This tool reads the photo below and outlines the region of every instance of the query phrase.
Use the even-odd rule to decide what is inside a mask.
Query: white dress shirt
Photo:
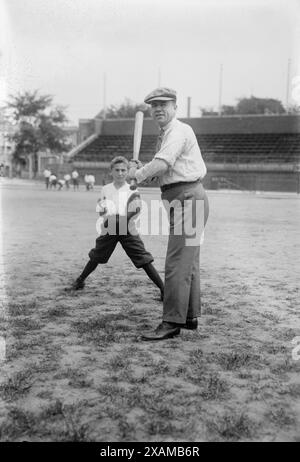
[[[164,134],[161,145],[160,150],[155,154],[154,159],[136,172],[136,178],[138,183],[152,176],[159,176],[160,186],[168,184],[180,182],[191,182],[199,179],[203,179],[207,171],[194,131],[190,126],[174,118],[171,122],[163,128]]]

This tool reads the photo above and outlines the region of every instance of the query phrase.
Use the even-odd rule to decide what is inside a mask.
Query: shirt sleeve
[[[146,179],[150,177],[150,178],[163,175],[168,169],[168,163],[164,160],[154,158],[152,161],[146,164],[142,168],[137,170],[135,176],[137,180],[138,183],[140,183]]]

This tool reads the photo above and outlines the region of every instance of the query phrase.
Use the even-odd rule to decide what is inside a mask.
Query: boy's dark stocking
[[[94,261],[90,260],[89,260],[81,274],[78,278],[78,280],[84,281],[96,268],[98,265],[98,263]]]
[[[88,277],[90,273],[94,271],[98,265],[99,264],[91,260],[89,260],[80,276],[70,285],[72,286],[67,287],[64,289],[65,291],[82,290],[85,286],[84,280]]]

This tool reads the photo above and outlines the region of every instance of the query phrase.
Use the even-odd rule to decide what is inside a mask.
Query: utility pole
[[[191,115],[191,97],[187,97],[187,118],[190,118],[191,117],[190,113]]]
[[[106,73],[104,73],[103,76],[103,119],[106,119],[106,109],[107,111],[106,104]]]
[[[222,94],[223,76],[223,64],[220,65],[219,80],[219,93],[218,110],[219,116],[223,115],[222,114]]]
[[[287,73],[286,90],[286,109],[288,113],[289,107],[289,102],[290,84],[290,74],[291,64],[291,60],[289,57],[287,65]]]

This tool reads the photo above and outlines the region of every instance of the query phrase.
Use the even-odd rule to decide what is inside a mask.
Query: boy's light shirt
[[[137,193],[139,190],[131,191],[130,186],[127,182],[119,188],[115,187],[114,183],[110,183],[106,185],[104,185],[101,191],[99,200],[96,206],[96,212],[98,213],[102,211],[104,206],[106,209],[106,213],[99,217],[97,221],[96,228],[99,234],[102,234],[101,230],[103,222],[110,216],[119,215],[123,216],[127,216],[127,204],[129,199],[131,195]],[[129,224],[129,230],[136,234],[139,232],[139,227],[137,223],[138,214],[136,218],[131,218]],[[133,208],[129,208],[129,211],[135,211],[133,203]],[[139,201],[139,206],[141,206],[140,199]]]
[[[96,229],[99,235],[106,234],[103,227],[104,222],[108,216],[112,216],[117,214],[125,216],[126,214],[128,200],[132,194],[139,193],[138,188],[134,191],[130,190],[130,185],[127,183],[120,188],[116,188],[113,183],[111,183],[104,186],[101,191],[99,200],[96,206],[96,213],[103,211],[102,207],[106,208],[107,212],[98,218],[96,225]],[[137,216],[130,219],[129,226],[129,231],[134,235],[140,234],[141,230],[140,214],[137,214]],[[132,210],[130,207],[128,211],[134,211],[137,204],[141,209],[141,200],[138,198],[138,204],[132,203]],[[200,238],[200,245],[202,245],[204,241],[204,229]]]
[[[126,212],[127,203],[128,199],[132,193],[132,192],[128,183],[126,183],[122,186],[117,189],[113,183],[108,184],[103,186],[102,191],[101,189],[100,197],[99,201],[101,202],[105,201],[105,206],[107,210],[106,217],[110,215],[115,215],[117,214],[125,216]],[[101,208],[98,203],[96,207],[96,212],[100,212]]]

